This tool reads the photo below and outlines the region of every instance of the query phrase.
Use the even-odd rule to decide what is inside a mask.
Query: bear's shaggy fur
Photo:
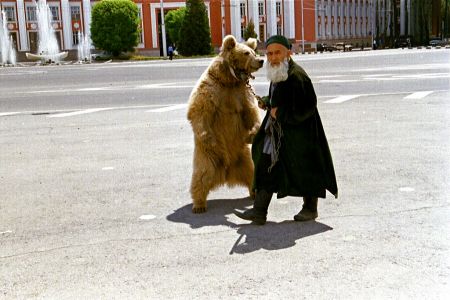
[[[250,39],[244,43],[237,43],[233,36],[226,36],[223,41],[221,52],[212,62],[196,84],[190,96],[187,116],[192,126],[195,145],[193,161],[193,171],[191,185],[191,193],[194,213],[202,213],[206,211],[206,199],[210,191],[219,186],[226,184],[230,186],[241,185],[248,187],[250,195],[253,196],[251,189],[254,169],[249,145],[260,126],[260,118],[254,93],[248,82],[252,72],[256,71],[263,66],[263,60],[255,57],[256,39]]]

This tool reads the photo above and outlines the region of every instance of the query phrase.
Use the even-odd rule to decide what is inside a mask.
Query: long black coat
[[[278,183],[277,198],[288,196],[298,196],[325,197],[325,190],[329,191],[337,198],[338,191],[332,159],[325,134],[317,108],[317,98],[311,81],[305,71],[290,58],[289,64],[288,77],[286,81],[278,83],[273,91],[273,95],[269,96],[271,107],[277,107],[277,121],[280,122],[283,134],[281,138],[281,144],[278,165],[272,169],[272,178],[277,178]],[[258,186],[257,174],[262,174],[260,169],[268,166],[261,160],[265,134],[264,128],[270,114],[269,109],[256,136],[252,146],[252,157],[255,167],[254,189],[264,189],[264,186]]]

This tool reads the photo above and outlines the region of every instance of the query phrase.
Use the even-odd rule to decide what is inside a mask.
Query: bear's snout
[[[258,62],[260,67],[262,67],[264,63],[264,60],[260,59],[258,59],[257,62]]]

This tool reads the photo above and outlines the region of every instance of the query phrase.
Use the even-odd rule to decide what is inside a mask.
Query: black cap
[[[270,45],[275,43],[280,44],[284,46],[288,49],[290,49],[291,46],[287,38],[282,35],[274,35],[268,38],[265,44],[266,47]]]

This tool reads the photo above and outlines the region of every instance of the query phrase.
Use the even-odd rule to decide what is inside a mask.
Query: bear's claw
[[[204,213],[208,210],[207,209],[206,207],[195,207],[195,205],[192,209],[192,212],[195,214]]]

